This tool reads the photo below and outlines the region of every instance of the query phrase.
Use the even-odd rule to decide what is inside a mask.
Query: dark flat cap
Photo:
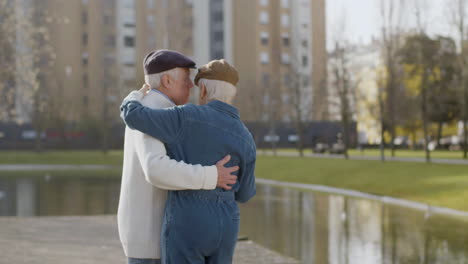
[[[195,62],[186,56],[176,51],[162,49],[160,50],[156,50],[151,52],[145,57],[143,62],[144,70],[145,75],[155,74],[158,73],[173,69],[178,67],[183,68],[195,68]]]
[[[195,78],[195,84],[198,85],[198,81],[203,78],[206,79],[226,81],[236,86],[239,79],[238,73],[236,69],[223,59],[219,60],[214,60],[203,66],[199,68],[198,72]]]

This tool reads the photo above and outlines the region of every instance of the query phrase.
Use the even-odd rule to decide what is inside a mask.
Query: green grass
[[[450,165],[415,163],[395,162],[381,163],[377,161],[366,161],[304,158],[272,157],[259,156],[257,162],[256,177],[293,182],[323,185],[356,190],[373,194],[390,196],[422,202],[437,206],[448,207],[461,210],[468,211],[468,167],[463,165]]]
[[[381,163],[377,161],[367,161],[332,159],[298,158],[258,156],[256,173],[257,177],[285,181],[323,185],[356,190],[368,193],[402,198],[431,204],[437,206],[441,206],[468,211],[468,165],[454,165],[396,162]],[[25,172],[0,171],[0,176],[18,177],[51,175],[69,177],[79,176],[86,177],[121,177],[122,151],[112,151],[107,154],[97,151],[49,151],[38,154],[33,152],[23,151],[0,151],[0,164],[97,164],[118,166],[117,169],[93,171],[57,171]],[[403,151],[398,152],[403,156]]]
[[[460,151],[451,151],[438,150],[431,152],[431,158],[442,159],[463,159],[463,153]],[[412,157],[425,158],[425,152],[422,150],[396,150],[395,155],[397,157]],[[380,150],[376,149],[369,149],[361,151],[354,149],[350,149],[348,153],[351,156],[380,156]],[[297,152],[297,149],[291,148],[286,148],[284,149],[278,149],[278,151],[291,152]],[[386,158],[391,156],[391,151],[386,149],[385,154]],[[305,149],[305,153],[309,154],[313,152],[309,149]],[[262,149],[267,151],[271,151],[271,149]],[[259,150],[260,154],[262,150]]]
[[[442,159],[462,159],[464,154],[460,151],[449,151],[437,150],[432,152],[431,153],[431,158]],[[422,150],[396,150],[395,155],[397,157],[414,157],[425,158],[425,152]],[[370,149],[362,151],[356,150],[354,149],[349,151],[350,156],[380,156],[380,151],[376,149]],[[391,151],[386,149],[385,153],[386,157],[391,157]]]

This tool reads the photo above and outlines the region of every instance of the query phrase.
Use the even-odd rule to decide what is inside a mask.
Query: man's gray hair
[[[163,75],[170,75],[173,79],[177,79],[178,75],[180,71],[180,68],[174,68],[167,71],[162,72],[154,74],[146,75],[145,76],[145,83],[149,85],[151,88],[156,89],[161,85],[161,79]]]
[[[219,80],[214,80],[201,78],[198,82],[199,86],[203,85],[206,87],[207,93],[207,97],[208,101],[217,100],[222,101],[227,103],[231,103],[236,95],[237,91],[237,88],[233,85],[231,83]]]

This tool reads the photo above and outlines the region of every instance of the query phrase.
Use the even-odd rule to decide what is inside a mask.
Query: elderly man
[[[127,128],[125,134],[123,173],[118,213],[118,224],[120,238],[129,264],[151,264],[160,263],[160,238],[164,209],[168,190],[197,189],[213,190],[217,187],[228,189],[233,188],[228,185],[236,183],[236,176],[230,174],[239,168],[224,168],[224,164],[230,160],[228,156],[213,166],[208,166],[215,163],[200,165],[189,165],[181,161],[171,160],[166,154],[166,149],[161,141],[135,130],[131,130]],[[152,89],[142,102],[144,105],[154,108],[163,108],[188,103],[189,91],[194,85],[189,77],[189,68],[196,66],[193,61],[181,54],[174,51],[164,50],[159,50],[150,53],[144,60],[145,80]]]
[[[169,156],[177,160],[182,160],[186,163],[208,165],[218,160],[225,155],[231,154],[232,158],[228,164],[241,166],[237,174],[238,180],[231,190],[224,190],[220,188],[213,190],[197,190],[169,191],[166,205],[162,235],[162,262],[169,264],[198,263],[231,263],[239,228],[240,215],[237,202],[246,202],[255,195],[255,185],[254,170],[256,158],[256,148],[253,138],[240,119],[238,110],[231,105],[236,93],[236,85],[238,81],[237,71],[224,60],[216,60],[200,68],[195,80],[200,89],[200,107],[191,104],[170,109],[156,110],[145,107],[139,102],[144,96],[143,90],[133,92],[122,102],[121,115],[128,126],[159,139],[166,144]]]

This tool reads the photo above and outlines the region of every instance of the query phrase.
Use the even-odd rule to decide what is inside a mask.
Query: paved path
[[[121,168],[120,166],[104,165],[78,165],[56,164],[0,164],[0,171],[32,171],[55,170],[105,170],[117,168]]]
[[[126,260],[123,254],[118,236],[115,216],[78,216],[74,217],[38,217],[30,218],[0,217],[0,263],[11,264],[106,264],[125,264]],[[298,262],[262,247],[250,241],[242,241],[237,244],[234,261],[235,264],[293,264]]]
[[[386,161],[399,162],[409,162],[426,163],[425,158],[409,157],[385,157]],[[458,159],[431,159],[432,163],[441,164],[451,164],[464,165],[468,165],[468,160]],[[314,158],[337,159],[343,159],[344,157],[343,155],[329,154],[317,154],[305,153],[304,156]],[[350,156],[350,160],[380,160],[380,156]],[[294,157],[298,157],[300,153],[293,151],[295,152],[285,151],[277,151],[277,156]],[[273,151],[258,150],[258,154],[262,155],[273,156]]]

